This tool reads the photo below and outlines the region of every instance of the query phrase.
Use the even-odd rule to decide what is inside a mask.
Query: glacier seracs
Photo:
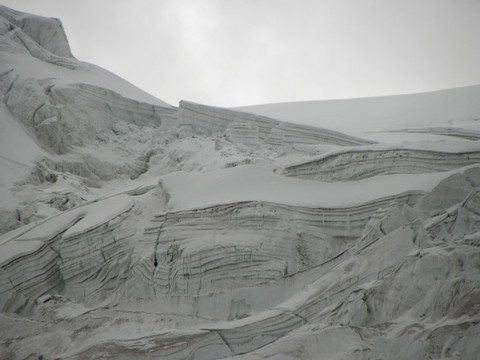
[[[25,359],[366,359],[476,359],[480,357],[480,173],[479,86],[421,94],[355,100],[278,104],[226,109],[183,101],[176,108],[147,94],[109,72],[73,58],[61,22],[0,7],[0,358]]]

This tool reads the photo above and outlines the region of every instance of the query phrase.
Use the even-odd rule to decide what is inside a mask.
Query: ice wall
[[[286,167],[283,173],[288,176],[331,182],[337,181],[356,180],[382,175],[399,174],[416,174],[442,172],[480,163],[480,152],[476,151],[468,152],[452,152],[430,151],[406,148],[402,149],[386,149],[379,150],[358,150],[342,151],[303,163],[293,165]]]
[[[340,145],[359,145],[373,143],[370,141],[353,137],[334,131],[279,121],[275,119],[243,112],[216,107],[203,105],[185,101],[181,101],[178,112],[178,120],[180,125],[187,125],[192,127],[196,131],[202,134],[209,135],[221,133],[226,133],[229,138],[240,143],[253,144],[258,144],[258,140],[273,145],[284,144],[286,145],[295,143],[308,144],[317,144],[322,143]]]
[[[63,26],[60,20],[55,18],[47,18],[19,12],[8,8],[4,6],[0,6],[0,16],[1,16],[9,20],[13,25],[18,27],[35,42],[46,50],[56,55],[63,57],[73,57]]]
[[[480,159],[479,134],[475,120],[479,87],[419,96],[311,104],[274,106],[291,120],[310,118],[323,123],[324,129],[289,123],[270,117],[182,101],[178,110],[146,94],[104,70],[72,58],[59,21],[23,14],[0,6],[0,122],[3,130],[0,145],[0,223],[20,227],[0,236],[0,358],[34,359],[301,359],[336,358],[353,359],[390,358],[479,359],[480,325]],[[365,132],[377,131],[378,144],[344,134]],[[401,116],[388,117],[393,103],[408,110],[408,122]],[[424,105],[435,104],[441,98],[441,124]],[[361,132],[352,132],[351,123],[362,124]],[[331,120],[337,112],[345,122]],[[417,130],[410,121],[419,121]]]

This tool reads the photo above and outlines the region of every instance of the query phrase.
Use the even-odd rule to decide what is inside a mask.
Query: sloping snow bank
[[[174,172],[161,177],[162,184],[169,195],[168,210],[173,211],[207,207],[216,204],[222,204],[253,200],[310,207],[327,207],[338,208],[361,204],[376,199],[389,197],[413,190],[424,191],[430,191],[443,179],[449,176],[451,172],[424,174],[399,174],[377,177],[351,182],[327,183],[286,177],[278,174],[268,168],[252,165],[244,165],[205,173],[199,172]]]
[[[286,121],[326,128],[347,133],[356,136],[367,136],[371,132],[434,127],[454,127],[479,131],[480,107],[480,85],[466,87],[415,94],[354,99],[296,102],[260,105],[240,107],[234,109]]]

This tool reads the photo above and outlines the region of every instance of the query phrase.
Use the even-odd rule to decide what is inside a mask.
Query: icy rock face
[[[60,20],[51,18],[49,19],[33,15],[21,13],[2,6],[1,5],[0,10],[1,25],[0,35],[4,37],[2,40],[2,48],[15,52],[26,53],[41,61],[71,69],[75,68],[75,62],[69,46],[67,38]]]
[[[368,100],[380,113],[347,113],[365,121],[365,129],[376,130],[367,120],[384,117],[391,104],[409,104],[407,121],[397,117],[390,129],[382,119],[384,140],[377,144],[352,135],[333,115],[347,109],[353,101],[326,102],[326,109],[307,115],[321,120],[325,114],[338,131],[284,122],[274,118],[186,102],[182,102],[178,111],[102,70],[72,58],[59,22],[0,8],[0,119],[2,126],[0,141],[0,239],[0,358],[31,359],[330,359],[411,358],[476,359],[480,358],[480,179],[478,131],[471,100],[478,99],[478,87],[417,96]],[[420,130],[411,127],[410,119],[424,118],[424,102],[452,106],[448,116],[455,128],[423,120]],[[297,103],[293,115],[306,117]],[[316,109],[319,104],[305,104],[305,109]],[[20,141],[25,151],[15,151]]]
[[[63,57],[73,57],[63,26],[59,19],[51,18],[49,19],[42,17],[21,13],[3,6],[0,6],[0,16],[1,16],[7,19],[14,25],[22,29],[22,31],[39,45],[54,54]]]

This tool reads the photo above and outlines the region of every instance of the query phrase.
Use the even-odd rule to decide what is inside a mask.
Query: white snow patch
[[[0,170],[0,199],[0,208],[8,208],[14,200],[14,196],[9,189],[14,183],[28,174],[33,165],[35,160],[46,154],[27,133],[21,125],[10,113],[6,108],[4,104],[0,104]]]
[[[276,174],[270,169],[254,165],[245,165],[231,168],[204,173],[198,172],[176,172],[168,174],[162,177],[163,184],[170,197],[167,209],[173,211],[204,207],[213,205],[244,201],[260,201],[273,202],[291,205],[314,207],[328,207],[339,208],[364,203],[372,200],[399,194],[411,190],[430,191],[440,181],[449,176],[451,172],[412,175],[402,174],[375,177],[353,182],[326,183],[322,182],[291,178]]]
[[[103,200],[94,203],[88,206],[86,214],[84,218],[66,231],[63,236],[66,238],[71,237],[90,230],[100,225],[105,223],[123,213],[128,211],[134,206],[134,202],[129,195],[119,195]]]
[[[13,240],[7,242],[0,245],[0,264],[12,258],[21,256],[21,255],[30,253],[36,250],[41,247],[45,242],[37,240],[27,241],[17,241]]]
[[[270,117],[281,120],[326,128],[357,136],[370,138],[367,133],[409,128],[424,128],[434,126],[456,127],[480,131],[480,85],[466,87],[415,94],[341,100],[311,101],[258,105],[241,107],[233,109]],[[399,134],[394,136],[398,138]]]

